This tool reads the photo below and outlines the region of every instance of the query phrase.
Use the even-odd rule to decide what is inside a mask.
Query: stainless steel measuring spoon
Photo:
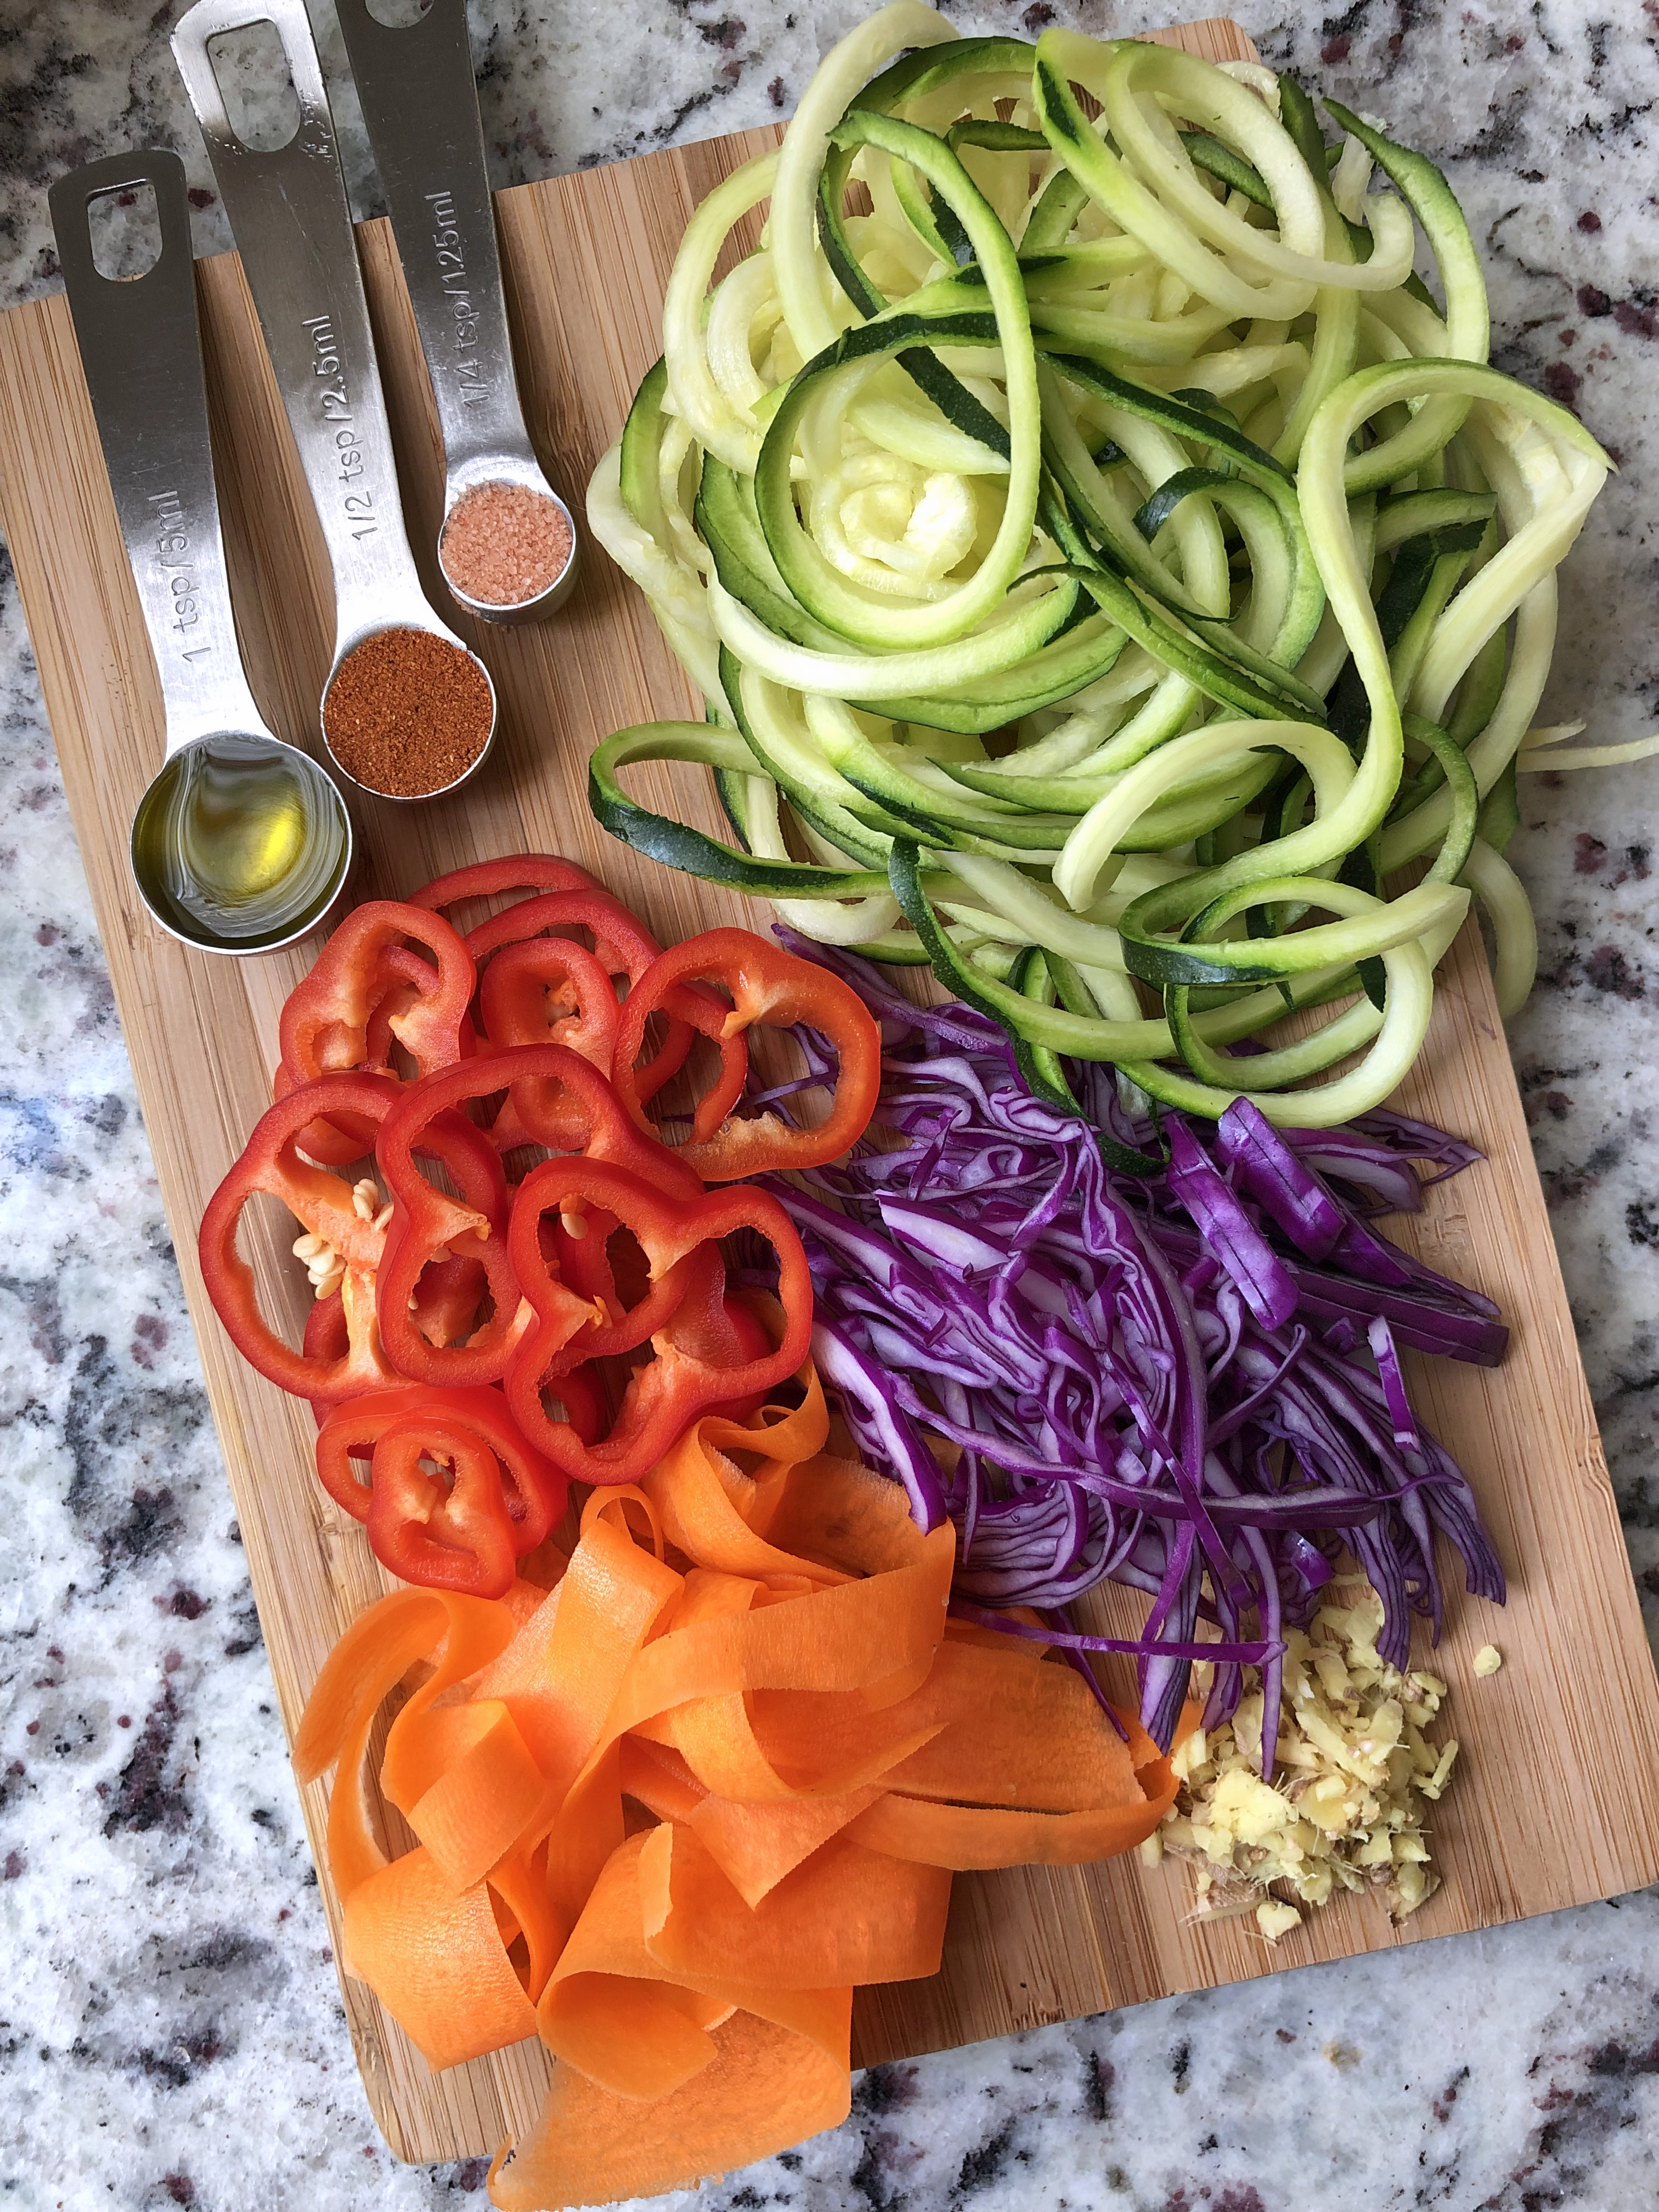
[[[330,109],[303,0],[198,0],[173,31],[172,49],[201,127],[329,554],[336,592],[336,649],[322,700],[323,735],[343,773],[379,792],[339,760],[329,727],[330,694],[354,653],[386,632],[422,631],[464,653],[489,686],[489,734],[480,752],[438,791],[381,791],[383,796],[421,800],[453,790],[481,765],[493,739],[496,703],[487,671],[428,605],[406,536],[389,425]],[[253,150],[234,136],[208,45],[218,36],[268,22],[280,38],[299,106],[299,128],[279,151]]]
[[[210,951],[242,955],[273,950],[317,928],[343,892],[352,856],[352,827],[342,797],[323,768],[268,730],[249,690],[237,645],[216,492],[197,312],[185,169],[175,153],[155,149],[106,157],[57,180],[48,194],[57,247],[100,444],[160,681],[166,724],[166,757],[136,810],[130,847],[135,883],[153,918],[175,938]],[[106,279],[95,266],[88,214],[92,201],[149,185],[154,195],[161,250],[147,272],[130,280]]]
[[[445,520],[439,544],[439,563],[459,604],[488,620],[514,623],[549,613],[568,597],[575,579],[578,543],[570,510],[545,480],[526,427],[514,371],[464,0],[434,0],[423,16],[406,27],[390,27],[374,17],[364,0],[337,0],[337,10],[387,204],[438,410],[446,455]],[[444,535],[461,501],[495,483],[550,503],[568,549],[562,568],[530,596],[507,602],[483,599],[463,588],[444,558]],[[533,527],[538,509],[525,499],[519,511]]]

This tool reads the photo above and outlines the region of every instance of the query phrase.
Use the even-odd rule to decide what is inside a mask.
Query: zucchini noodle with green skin
[[[921,0],[892,0],[825,58],[777,152],[746,165],[710,194],[685,231],[665,304],[664,351],[588,489],[592,531],[640,586],[706,705],[707,720],[623,730],[593,753],[589,797],[600,823],[641,852],[764,899],[802,933],[889,962],[930,962],[942,983],[1008,1027],[1031,1080],[1060,1096],[1062,1058],[1111,1063],[1153,1100],[1211,1115],[1243,1094],[1279,1124],[1327,1127],[1382,1102],[1408,1069],[1428,1028],[1436,969],[1475,897],[1492,928],[1499,1006],[1512,1013],[1531,988],[1537,941],[1525,893],[1504,859],[1518,774],[1645,757],[1659,741],[1571,749],[1578,727],[1534,728],[1555,639],[1556,575],[1611,465],[1572,415],[1489,368],[1486,287],[1458,204],[1434,165],[1333,102],[1334,146],[1295,80],[1132,40],[964,39]],[[730,843],[646,809],[626,787],[634,765],[669,760],[708,766],[730,825]],[[714,282],[734,227],[765,208],[757,247]],[[1319,1025],[1294,1039],[1263,1036],[1291,1012],[1322,1008]]]

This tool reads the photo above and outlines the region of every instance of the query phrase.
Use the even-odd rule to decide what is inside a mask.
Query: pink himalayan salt
[[[464,494],[448,517],[441,538],[440,559],[447,578],[456,590],[484,605],[516,606],[538,597],[556,581],[568,565],[572,550],[572,532],[563,511],[551,498],[522,484],[498,482],[479,485]]]

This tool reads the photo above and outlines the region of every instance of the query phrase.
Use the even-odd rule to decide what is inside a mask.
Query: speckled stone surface
[[[380,2145],[358,2086],[244,1571],[152,1171],[9,570],[0,577],[0,2206],[386,2210],[483,2202],[483,2166],[401,2169]],[[1167,2002],[869,2075],[842,2130],[701,2193],[708,2209],[776,2205],[817,2212],[1380,2212],[1396,2206],[1633,2212],[1659,2198],[1659,1899],[1648,1894],[1509,1929]],[[1659,5],[1607,0],[1593,20],[1567,0],[1362,0],[1326,18],[1276,0],[1242,0],[1263,52],[1389,122],[1445,164],[1489,257],[1498,362],[1577,407],[1621,465],[1565,576],[1563,641],[1549,708],[1609,739],[1646,730],[1659,714],[1659,179],[1650,117],[1659,90]],[[1644,1595],[1659,1613],[1659,1496],[1652,1443],[1659,1382],[1658,768],[1602,775],[1527,781],[1518,859],[1543,919],[1540,986],[1511,1038]],[[482,0],[471,19],[495,180],[501,185],[757,121],[791,107],[821,50],[862,11],[854,0],[787,9],[775,0]],[[165,44],[176,5],[0,6],[0,300],[26,298],[54,283],[44,187],[64,167],[149,138],[177,144],[191,165],[204,252],[228,240]],[[954,9],[963,28],[1133,30],[1164,10],[1037,4]],[[360,211],[374,211],[376,191],[348,89],[338,102]],[[331,83],[343,78],[338,36],[317,9]]]

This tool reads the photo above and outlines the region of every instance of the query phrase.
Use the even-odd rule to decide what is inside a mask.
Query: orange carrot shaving
[[[705,1796],[682,1819],[747,1905],[756,1908],[782,1881],[883,1796],[879,1788],[868,1787],[842,1796],[800,1797],[777,1803],[733,1802],[729,1797]]]
[[[843,2120],[848,2109],[848,2074],[851,1991],[824,1993],[825,2026],[817,2033],[793,2031],[741,2010],[710,2035],[711,2060],[678,2090],[649,2105],[616,2096],[568,2063],[556,2063],[545,2104],[530,2137],[493,2164],[488,2181],[491,2202],[503,2212],[544,2212],[549,2208],[657,2195],[696,2176],[718,2173],[784,2149]]]
[[[439,2068],[537,2033],[556,2061],[546,2106],[533,2132],[491,2168],[491,2199],[507,2212],[657,2193],[782,2148],[846,2116],[851,1990],[938,1971],[953,1869],[1081,1862],[1129,1849],[1152,1831],[1175,1794],[1171,1769],[1133,1719],[1116,1735],[1079,1677],[1036,1643],[947,1620],[953,1534],[916,1528],[901,1487],[826,1453],[828,1413],[810,1368],[800,1406],[700,1419],[641,1485],[593,1493],[570,1560],[545,1596],[522,1584],[501,1601],[412,1590],[381,1601],[343,1636],[319,1678],[295,1748],[302,1779],[339,1762],[328,1826],[331,1863],[345,1905],[347,1959]],[[391,1727],[379,1781],[421,1840],[389,1864],[375,1835],[363,1762],[378,1707],[419,1662],[430,1668]]]
[[[384,1865],[354,1890],[344,1906],[345,1948],[349,1971],[371,1984],[435,2069],[459,2063],[535,2033],[536,2013],[510,1959],[486,1887],[482,1881],[456,1892],[423,1847]]]

